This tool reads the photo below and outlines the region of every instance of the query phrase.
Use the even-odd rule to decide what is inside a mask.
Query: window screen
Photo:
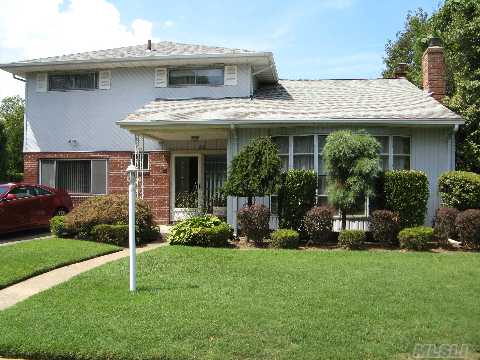
[[[169,85],[177,86],[198,85],[224,85],[224,68],[221,69],[175,69],[169,71]]]
[[[62,74],[49,74],[48,79],[49,90],[77,90],[94,89],[98,88],[98,73],[94,72],[89,73],[84,73]]]
[[[295,169],[299,169],[314,170],[314,136],[293,136],[293,165]]]

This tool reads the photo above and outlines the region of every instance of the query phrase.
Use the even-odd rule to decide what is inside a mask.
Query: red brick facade
[[[39,159],[107,159],[107,191],[109,194],[114,193],[127,193],[128,187],[127,179],[125,170],[130,163],[132,152],[92,152],[82,153],[76,152],[28,153],[24,153],[24,181],[30,183],[37,183],[39,180]],[[153,151],[149,153],[149,171],[144,174],[144,198],[150,205],[157,222],[163,224],[169,223],[170,219],[170,154],[166,151]],[[88,197],[84,195],[71,195],[75,206]]]
[[[445,95],[446,91],[445,66],[444,59],[444,51],[442,47],[438,46],[431,46],[423,53],[422,61],[423,89],[431,93],[436,100],[441,101]]]

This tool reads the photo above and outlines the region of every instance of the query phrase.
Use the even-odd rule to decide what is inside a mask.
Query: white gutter
[[[347,119],[325,119],[274,119],[233,120],[159,120],[147,121],[123,120],[115,122],[122,128],[141,126],[146,127],[153,127],[165,125],[171,126],[194,125],[224,125],[228,126],[233,125],[237,126],[248,125],[248,126],[255,125],[291,124],[300,125],[298,124],[312,125],[312,123],[339,124],[377,124],[400,125],[460,125],[464,124],[464,120],[460,119]]]

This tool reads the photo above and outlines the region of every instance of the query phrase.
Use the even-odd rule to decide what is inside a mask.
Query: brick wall
[[[442,47],[436,46],[430,46],[425,51],[422,58],[422,67],[423,89],[431,93],[436,100],[441,101],[445,95],[446,91],[445,66],[444,59],[444,51]]]
[[[132,152],[106,152],[76,153],[72,152],[52,153],[24,153],[24,181],[30,183],[37,183],[39,180],[39,159],[108,159],[108,164],[107,189],[108,193],[122,193],[126,194],[128,190],[128,185],[126,173],[126,169],[130,162]],[[159,151],[155,152],[149,152],[149,164],[150,170],[144,174],[144,198],[150,205],[156,220],[159,223],[165,224],[169,222],[170,216],[169,204],[170,200],[170,154],[166,151]],[[75,207],[89,196],[71,195]]]

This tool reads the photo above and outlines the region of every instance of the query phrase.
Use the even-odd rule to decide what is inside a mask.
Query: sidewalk
[[[12,306],[19,302],[24,300],[34,295],[50,288],[66,281],[77,275],[94,268],[107,263],[113,261],[129,256],[129,250],[126,249],[121,251],[62,267],[34,277],[0,290],[0,311]],[[168,243],[152,243],[137,249],[137,254],[157,248],[169,244]]]

